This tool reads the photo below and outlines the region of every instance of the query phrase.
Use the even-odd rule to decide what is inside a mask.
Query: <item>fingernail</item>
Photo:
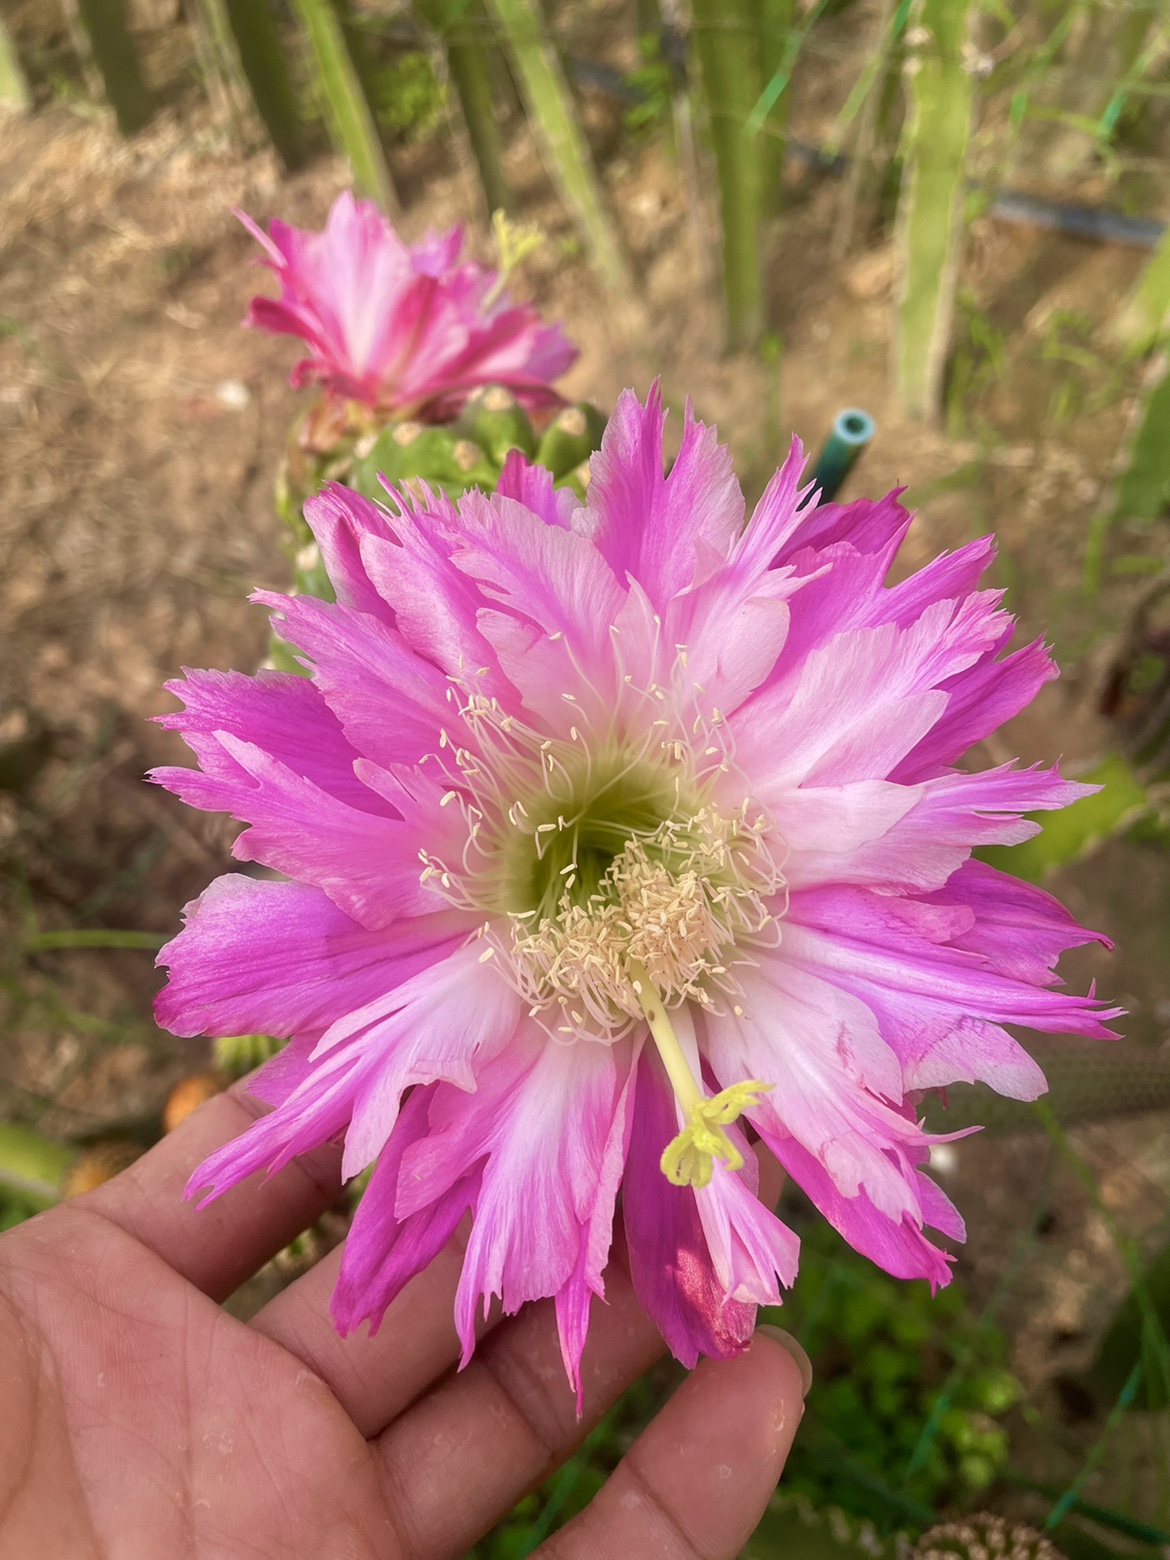
[[[802,1381],[802,1398],[806,1398],[813,1382],[813,1370],[811,1362],[805,1350],[791,1333],[774,1325],[765,1323],[757,1326],[756,1333],[766,1335],[788,1352],[795,1362],[800,1372]]]

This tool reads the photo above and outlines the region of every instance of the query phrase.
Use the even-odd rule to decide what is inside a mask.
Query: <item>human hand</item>
[[[661,1338],[639,1308],[620,1260],[607,1273],[607,1304],[596,1305],[583,1365],[584,1411],[580,1420],[561,1362],[550,1300],[489,1324],[472,1363],[460,1374],[452,1305],[462,1253],[459,1237],[397,1297],[376,1337],[337,1337],[327,1309],[341,1254],[338,1249],[243,1324],[218,1304],[337,1198],[340,1149],[306,1156],[269,1181],[252,1180],[199,1213],[181,1195],[189,1174],[211,1151],[243,1129],[261,1108],[239,1088],[211,1101],[115,1180],[0,1236],[0,1558],[14,1560],[408,1560],[456,1558],[572,1451],[632,1380],[663,1351]],[[802,1411],[803,1375],[792,1355],[765,1330],[736,1360],[702,1363],[642,1435],[591,1505],[538,1549],[539,1560],[715,1560],[734,1556],[754,1528],[778,1479]]]

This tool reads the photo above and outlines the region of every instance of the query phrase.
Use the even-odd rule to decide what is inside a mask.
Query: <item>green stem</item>
[[[1161,336],[1170,331],[1170,226],[1168,226],[1111,327],[1112,338],[1122,347],[1135,354],[1144,354],[1153,348]]]
[[[759,36],[753,0],[693,0],[693,37],[707,102],[718,181],[729,350],[749,349],[760,338],[763,322],[763,288],[759,245],[760,193],[760,162],[757,147],[745,133],[745,126],[760,96]]]
[[[78,17],[88,39],[97,68],[102,78],[107,99],[114,110],[120,132],[129,137],[143,127],[153,115],[154,105],[142,75],[137,53],[126,22],[124,0],[77,0]]]
[[[308,36],[333,140],[349,160],[355,186],[361,194],[374,199],[389,212],[397,211],[398,203],[381,140],[337,14],[330,0],[294,0],[295,7]]]
[[[963,233],[963,180],[974,105],[972,77],[964,67],[961,50],[967,39],[971,0],[917,0],[911,18],[914,35],[923,40],[908,63],[910,109],[902,137],[903,178],[897,223],[902,266],[898,324],[897,381],[903,408],[912,416],[932,421],[939,416],[943,373],[952,322],[956,273]]]
[[[792,0],[759,0],[759,54],[762,80],[766,86],[780,74],[783,78],[780,90],[768,110],[763,123],[758,149],[760,172],[761,211],[772,216],[779,210],[781,201],[781,181],[791,95],[788,86],[795,50],[789,50],[792,31]]]
[[[514,198],[503,169],[500,127],[495,112],[490,58],[484,39],[489,26],[484,0],[472,0],[454,21],[444,26],[443,15],[447,9],[442,0],[417,0],[417,8],[429,24],[442,35],[446,51],[449,75],[458,95],[465,126],[479,172],[489,215],[500,208],[510,213],[514,208]]]
[[[557,54],[547,38],[532,0],[489,0],[519,77],[528,113],[539,138],[550,173],[574,215],[591,257],[608,289],[628,293],[633,287],[632,275],[616,228],[608,213],[583,132],[573,112],[572,99]]]
[[[74,1149],[54,1142],[25,1127],[0,1123],[0,1185],[9,1188],[38,1209],[48,1208],[59,1200],[61,1181],[77,1154]]]
[[[0,105],[25,111],[30,105],[30,96],[16,48],[6,24],[0,17]]]
[[[286,170],[292,172],[303,166],[309,158],[308,139],[295,85],[269,0],[218,0],[225,10],[254,103]]]
[[[55,950],[88,948],[111,949],[117,948],[156,951],[166,944],[167,937],[146,932],[99,929],[75,929],[69,930],[38,932],[28,937],[23,945],[24,952],[35,953]]]

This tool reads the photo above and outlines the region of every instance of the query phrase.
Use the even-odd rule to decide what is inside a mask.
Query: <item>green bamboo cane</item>
[[[764,121],[759,142],[761,209],[764,214],[773,216],[780,208],[780,182],[784,159],[789,107],[791,94],[785,81]],[[780,73],[791,68],[789,41],[792,29],[792,0],[759,0],[759,55],[762,82],[767,85]]]
[[[903,181],[897,223],[901,266],[897,351],[897,386],[905,412],[914,417],[935,421],[939,413],[944,364],[951,329],[956,274],[963,233],[964,170],[974,110],[973,78],[963,65],[962,47],[967,38],[971,0],[917,0],[911,15],[914,49],[907,62],[909,112],[902,139]]]
[[[446,52],[449,76],[458,96],[465,126],[480,176],[489,215],[499,208],[511,213],[514,208],[514,197],[503,169],[501,134],[495,111],[490,59],[484,39],[489,26],[484,0],[473,0],[452,19],[447,19],[452,7],[443,0],[417,0],[416,8],[428,23],[442,36]]]
[[[751,0],[693,0],[693,43],[699,62],[708,111],[719,188],[728,346],[732,351],[752,347],[760,336],[763,322],[763,287],[759,245],[760,193],[760,162],[757,145],[744,130],[760,95],[758,15]]]
[[[257,110],[286,170],[292,172],[303,166],[309,158],[309,143],[295,85],[269,0],[217,0],[225,9],[244,74]]]
[[[15,46],[4,20],[0,17],[0,105],[19,110],[26,110],[30,105],[30,95]]]
[[[114,110],[119,130],[125,136],[130,136],[143,127],[153,115],[154,103],[143,78],[135,46],[127,26],[124,0],[77,0],[78,18],[87,36],[93,58],[102,79],[107,100]]]
[[[246,122],[249,116],[250,92],[242,71],[224,0],[188,0],[187,8],[197,56],[213,112],[224,123],[232,140],[238,145],[244,144]]]
[[[610,291],[630,293],[634,280],[616,228],[606,208],[604,198],[591,162],[588,146],[572,107],[572,98],[556,53],[546,36],[533,0],[490,0],[490,4],[518,74],[528,113],[539,138],[550,173],[574,215],[591,257]]]
[[[1135,354],[1146,354],[1170,328],[1170,226],[1168,226],[1154,252],[1122,306],[1109,331],[1117,345]]]
[[[293,0],[310,43],[333,140],[349,160],[355,185],[359,192],[378,201],[389,212],[398,210],[398,201],[375,121],[346,42],[338,15],[329,0]]]

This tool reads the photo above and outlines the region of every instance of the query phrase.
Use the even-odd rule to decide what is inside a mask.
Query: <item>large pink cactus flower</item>
[[[405,415],[440,420],[455,414],[474,390],[490,383],[506,385],[530,411],[562,404],[551,383],[571,365],[578,353],[557,325],[545,326],[534,308],[513,302],[497,274],[472,261],[459,262],[463,236],[460,225],[411,247],[402,240],[379,208],[344,191],[332,205],[323,233],[305,231],[273,219],[267,235],[244,212],[235,213],[266,251],[268,265],[280,279],[281,297],[256,296],[251,302],[245,324],[300,337],[310,349],[291,374],[293,386],[319,381],[337,395],[363,403],[385,415]]]
[[[592,1296],[602,1296],[618,1191],[636,1292],[680,1360],[734,1354],[797,1271],[798,1239],[757,1197],[757,1136],[848,1241],[894,1275],[947,1283],[949,1259],[924,1231],[962,1239],[960,1215],[923,1169],[932,1140],[915,1119],[919,1091],[975,1079],[1024,1101],[1045,1090],[1041,1071],[1004,1025],[1104,1037],[1099,1002],[1054,989],[1058,953],[1092,939],[1050,896],[972,859],[972,846],[1029,837],[1022,813],[1065,806],[1085,790],[1040,767],[964,771],[955,762],[1056,674],[1039,641],[1004,655],[1014,622],[977,582],[994,551],[989,538],[972,543],[889,589],[882,583],[911,519],[893,498],[812,508],[796,445],[748,522],[728,454],[689,413],[679,455],[664,478],[662,410],[625,394],[610,422],[584,505],[513,455],[496,495],[418,502],[393,493],[397,514],[335,486],[306,506],[339,601],[258,593],[312,675],[192,673],[171,687],[187,704],[162,724],[183,731],[202,767],[155,772],[181,798],[248,822],[233,852],[287,876],[279,882],[225,875],[188,909],[186,929],[159,956],[171,971],[157,1017],[182,1036],[260,1031],[292,1039],[253,1086],[275,1109],[201,1165],[188,1190],[224,1189],[328,1140],[343,1138],[345,1176],[376,1166],[350,1231],[333,1306],[340,1331],[378,1322],[394,1297],[472,1213],[455,1314],[467,1359],[479,1308],[553,1296],[567,1372],[577,1382]]]

